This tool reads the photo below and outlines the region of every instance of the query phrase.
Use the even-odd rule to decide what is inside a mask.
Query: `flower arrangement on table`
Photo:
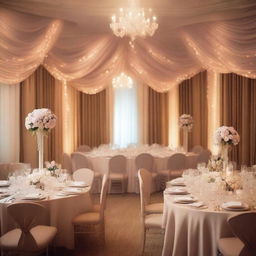
[[[224,162],[222,157],[219,155],[212,155],[211,158],[208,163],[208,166],[207,166],[210,172],[222,172],[223,170],[223,162]]]
[[[192,128],[194,123],[192,116],[188,114],[182,114],[179,118],[179,127],[184,129],[184,128],[186,129],[187,128],[189,132]]]
[[[242,181],[241,177],[239,173],[232,173],[232,175],[226,175],[226,177],[224,179],[226,186],[226,190],[229,191],[234,191],[240,189],[242,189]]]
[[[28,115],[25,120],[25,126],[27,130],[37,134],[37,143],[39,154],[39,170],[43,170],[43,144],[44,140],[43,139],[46,134],[52,129],[56,126],[56,122],[57,118],[55,114],[53,114],[50,109],[45,108],[41,108],[43,109],[35,109],[30,113]]]
[[[237,131],[232,127],[224,126],[220,126],[215,132],[214,136],[215,144],[218,145],[232,145],[230,146],[236,145],[239,143],[240,139],[240,137]]]
[[[49,161],[45,162],[46,167],[49,172],[50,170],[51,175],[53,176],[57,175],[56,171],[60,169],[60,165],[58,164],[54,161],[48,162]]]

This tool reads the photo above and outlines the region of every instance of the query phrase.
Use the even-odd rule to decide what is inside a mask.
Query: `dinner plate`
[[[175,203],[186,204],[188,204],[196,202],[198,200],[195,198],[190,196],[187,196],[183,197],[175,197],[174,200]]]
[[[59,194],[71,195],[83,193],[85,192],[83,189],[74,187],[70,187],[63,189]]]
[[[189,194],[187,190],[184,188],[183,188],[175,187],[177,188],[173,187],[171,188],[167,188],[165,189],[165,193],[171,194],[174,195],[184,195]]]
[[[21,199],[26,200],[42,200],[46,198],[44,195],[40,194],[29,194],[25,196]]]
[[[84,187],[88,186],[85,182],[81,181],[74,181],[70,182],[68,186],[71,187],[79,187],[80,189],[80,187],[84,188]]]
[[[229,211],[245,211],[249,210],[249,206],[245,203],[234,201],[229,201],[231,202],[226,202],[221,205],[222,209]]]
[[[177,178],[175,179],[174,179],[168,182],[168,184],[171,184],[173,186],[185,186],[184,179],[182,178]]]
[[[7,180],[0,180],[0,187],[6,187],[10,185],[10,182]]]

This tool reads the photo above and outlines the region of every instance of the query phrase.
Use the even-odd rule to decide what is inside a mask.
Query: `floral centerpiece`
[[[55,127],[57,118],[55,114],[53,114],[50,109],[45,108],[41,108],[43,109],[35,109],[30,113],[28,115],[25,120],[25,126],[27,130],[36,133],[37,138],[37,142],[39,154],[39,170],[43,170],[43,139],[45,135],[47,135],[48,132]]]
[[[188,114],[182,114],[179,119],[179,127],[183,129],[183,147],[186,152],[188,151],[188,132],[191,131],[192,128],[194,123],[192,116]]]
[[[223,170],[223,158],[219,155],[212,155],[212,156],[208,163],[208,166],[207,166],[210,172],[222,172]]]
[[[45,164],[48,171],[50,171],[51,175],[54,176],[56,175],[56,171],[60,169],[60,165],[58,164],[54,161],[48,162],[48,160]]]
[[[238,144],[240,140],[240,137],[238,133],[233,127],[221,126],[215,131],[214,138],[215,144],[219,146],[219,150],[222,157],[224,161],[224,168],[226,168],[228,163],[228,149],[232,146],[234,146]]]

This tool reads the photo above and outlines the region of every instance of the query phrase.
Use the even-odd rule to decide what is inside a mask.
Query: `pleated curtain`
[[[78,112],[78,145],[87,145],[91,147],[96,147],[102,144],[106,144],[110,143],[109,136],[109,129],[107,119],[106,90],[105,90],[93,95],[82,93],[81,92],[79,96],[78,107],[79,114]]]
[[[229,74],[222,74],[220,82],[221,84],[221,111],[220,115],[221,125],[232,126],[237,130],[240,136],[240,143],[236,146],[232,147],[231,151],[229,152],[229,156],[231,160],[237,161],[239,165],[242,164],[252,165],[256,163],[256,79],[251,79],[231,73]]]
[[[168,94],[166,93],[159,93],[155,91],[149,87],[148,94],[148,144],[152,144],[156,143],[162,145],[168,145]]]
[[[193,77],[182,82],[179,86],[179,115],[185,114],[189,114],[193,117],[194,125],[191,132],[189,132],[188,141],[188,149],[191,150],[194,145],[200,145],[207,148],[207,140],[208,132],[207,134],[208,129],[207,125],[208,121],[207,114],[208,110],[207,105],[207,75],[206,71],[203,71]],[[182,131],[180,130],[181,145],[183,145]]]

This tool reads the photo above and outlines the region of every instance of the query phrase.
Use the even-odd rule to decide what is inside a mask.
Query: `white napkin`
[[[31,194],[27,194],[23,199],[28,200],[34,200],[46,198],[41,194],[39,193],[29,193]]]
[[[69,183],[69,187],[86,187],[87,185],[85,182],[81,181],[73,181]]]
[[[0,180],[0,186],[9,186],[10,184],[8,180]]]
[[[196,199],[190,196],[185,196],[181,197],[175,197],[174,200],[175,203],[191,203],[196,201]]]
[[[226,208],[235,209],[241,209],[245,208],[245,206],[242,202],[236,201],[230,201],[225,203],[222,205]]]
[[[173,187],[171,188],[167,188],[165,189],[165,193],[172,194],[186,194],[188,193],[186,189],[177,187]]]

